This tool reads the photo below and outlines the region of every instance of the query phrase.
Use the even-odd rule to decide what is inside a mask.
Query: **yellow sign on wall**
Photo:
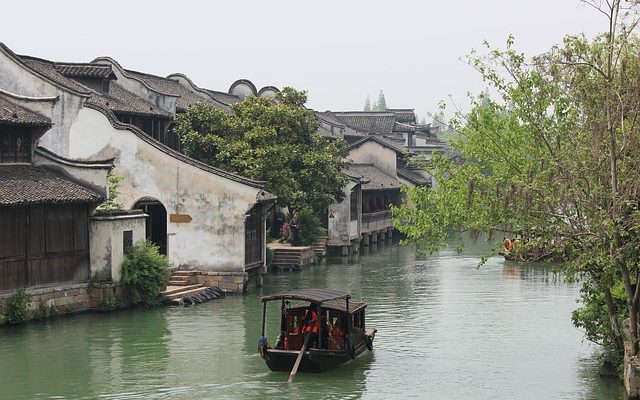
[[[169,220],[170,222],[179,223],[188,223],[192,221],[192,217],[190,215],[186,214],[170,214]]]

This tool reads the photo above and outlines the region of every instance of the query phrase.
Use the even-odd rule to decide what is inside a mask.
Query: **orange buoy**
[[[513,247],[513,244],[510,239],[505,239],[503,243],[503,250],[505,254],[509,254]]]

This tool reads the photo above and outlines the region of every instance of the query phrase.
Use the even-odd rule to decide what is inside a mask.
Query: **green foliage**
[[[98,299],[97,306],[98,311],[103,312],[110,312],[115,310],[118,306],[119,302],[117,297],[115,296],[109,296]]]
[[[233,115],[229,115],[203,102],[196,104],[177,116],[174,130],[181,138],[185,154],[213,166],[257,180],[266,181],[268,190],[278,196],[278,204],[295,209],[308,205],[319,214],[335,200],[340,201],[344,198],[343,187],[347,181],[340,171],[348,151],[347,143],[342,140],[330,140],[317,134],[317,122],[313,112],[305,108],[306,93],[285,87],[274,100],[261,97],[248,97],[232,106]]]
[[[402,207],[393,209],[396,226],[407,235],[407,242],[420,244],[432,252],[453,241],[459,243],[463,232],[484,232],[497,250],[504,237],[522,236],[531,245],[540,245],[567,259],[564,269],[586,279],[582,295],[586,305],[574,315],[574,322],[587,331],[587,338],[614,345],[619,353],[622,349],[619,325],[622,316],[630,315],[633,341],[638,341],[635,318],[638,305],[633,286],[639,282],[640,264],[640,169],[636,167],[640,154],[640,91],[640,41],[627,31],[623,21],[616,20],[619,1],[607,2],[605,15],[614,15],[610,25],[616,29],[590,40],[582,36],[567,36],[561,45],[531,60],[513,49],[513,38],[508,37],[505,51],[487,47],[489,53],[483,57],[474,51],[467,60],[480,73],[496,95],[495,100],[484,94],[472,99],[473,109],[466,115],[457,114],[448,124],[457,130],[458,138],[451,143],[460,156],[453,161],[436,155],[428,166],[438,184],[435,189],[414,188],[406,190],[407,198]],[[622,284],[626,313],[615,306],[602,308],[606,290],[619,291]]]
[[[364,111],[387,111],[387,107],[386,100],[384,94],[382,90],[380,90],[377,101],[374,101],[372,104],[368,95],[367,96],[364,107]]]
[[[119,186],[122,181],[124,177],[113,175],[111,171],[109,171],[108,176],[108,199],[104,202],[98,206],[96,210],[103,213],[123,210],[124,206],[116,201],[119,194]]]
[[[98,272],[95,273],[89,277],[87,284],[87,288],[86,290],[88,294],[91,294],[96,287],[96,285],[102,282],[106,282],[111,280],[106,278],[105,278],[102,273]]]
[[[42,319],[49,318],[49,317],[57,315],[57,311],[54,306],[49,307],[44,304],[45,303],[40,303],[40,304],[37,309],[33,311],[33,319]]]
[[[609,314],[602,290],[590,284],[584,284],[581,290],[581,299],[583,306],[573,311],[572,316],[572,321],[575,326],[585,332],[586,339],[604,346],[606,357],[615,365],[621,361],[616,350],[616,344],[613,340],[615,336],[612,331],[612,327]],[[625,289],[622,283],[618,282],[611,290],[618,316],[621,320],[627,317]]]
[[[299,212],[301,229],[300,236],[301,245],[305,246],[309,246],[313,244],[317,237],[327,233],[322,227],[318,216],[311,210],[308,208],[304,208]]]
[[[25,290],[21,288],[13,295],[8,299],[7,304],[7,311],[5,317],[6,322],[10,324],[20,324],[24,322],[29,319],[31,313],[28,306],[29,305],[30,297],[25,291]]]
[[[386,111],[387,109],[386,99],[382,90],[380,90],[378,97],[377,103],[375,105],[372,109],[374,111]]]
[[[367,97],[365,101],[365,105],[364,106],[363,111],[368,112],[372,111],[372,107],[369,95],[367,95]]]
[[[5,302],[4,298],[0,298],[0,321],[4,320],[5,316],[4,317],[5,309]]]
[[[166,287],[169,273],[170,263],[167,258],[159,253],[157,246],[148,241],[141,241],[130,248],[123,263],[121,280],[126,286],[127,295],[130,301],[134,304],[155,305],[159,303],[159,294]]]

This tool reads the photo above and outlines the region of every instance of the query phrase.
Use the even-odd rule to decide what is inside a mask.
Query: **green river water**
[[[246,296],[231,296],[196,306],[125,310],[109,314],[84,314],[16,327],[0,327],[0,399],[397,399],[622,399],[621,385],[615,380],[598,378],[597,347],[582,340],[584,335],[570,324],[570,313],[577,305],[579,285],[564,283],[547,265],[518,265],[493,257],[480,270],[476,269],[479,253],[461,256],[447,250],[417,261],[413,249],[393,245],[369,250],[366,255],[307,268],[300,272],[269,274],[262,289],[251,288]],[[373,351],[334,371],[318,374],[298,374],[293,385],[285,386],[288,374],[270,372],[256,351],[261,322],[260,296],[293,288],[320,287],[347,291],[369,303],[366,326],[378,328]],[[269,325],[270,343],[274,342],[276,321]]]

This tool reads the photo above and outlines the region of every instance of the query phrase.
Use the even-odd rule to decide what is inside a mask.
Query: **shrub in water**
[[[25,290],[21,288],[13,295],[8,299],[7,304],[7,312],[4,317],[9,324],[20,324],[24,322],[28,319],[30,314],[28,306],[30,298],[29,294],[26,294]]]
[[[124,261],[122,267],[122,281],[125,285],[128,298],[134,304],[154,305],[159,303],[159,293],[166,287],[168,278],[169,269],[171,265],[167,258],[159,253],[157,247],[148,241],[141,241],[130,248]]]
[[[108,297],[101,298],[97,303],[97,309],[101,312],[110,312],[115,310],[118,306],[118,298],[115,296],[106,296]]]

